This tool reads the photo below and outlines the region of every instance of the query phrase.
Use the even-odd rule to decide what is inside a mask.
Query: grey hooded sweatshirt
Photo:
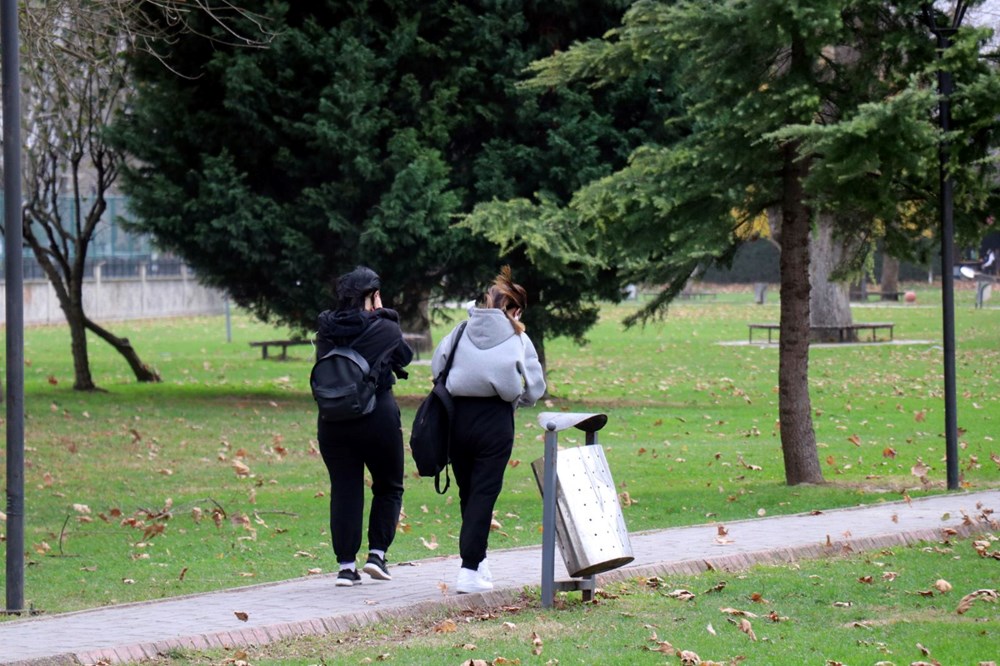
[[[498,396],[505,401],[518,405],[532,406],[545,392],[546,384],[536,350],[526,334],[517,334],[507,316],[499,309],[471,308],[469,320],[455,353],[455,358],[445,386],[453,396],[470,397],[489,397]],[[435,378],[443,370],[450,352],[457,327],[438,344],[432,359],[432,373]]]

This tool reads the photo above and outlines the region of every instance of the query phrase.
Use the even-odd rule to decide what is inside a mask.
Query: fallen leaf
[[[919,642],[915,645],[924,657],[930,657],[931,651],[920,643]]]
[[[241,611],[235,611],[234,614],[236,618],[243,622],[248,621],[249,617],[248,613]]]
[[[436,633],[451,633],[457,631],[457,625],[455,621],[451,619],[445,619],[433,627],[433,631]]]
[[[947,581],[943,579],[939,579],[934,583],[934,587],[943,594],[952,591],[952,585]]]
[[[532,632],[531,636],[531,640],[533,647],[532,653],[536,655],[541,655],[543,648],[543,642],[539,635],[535,632]]]
[[[675,598],[682,601],[688,601],[695,598],[695,595],[691,592],[685,589],[676,589],[671,592],[667,593],[667,597]]]
[[[757,641],[757,638],[750,622],[750,621],[743,617],[738,624],[739,629],[750,637],[752,641]]]
[[[996,589],[980,589],[966,595],[961,599],[956,611],[959,614],[963,614],[971,608],[972,603],[978,599],[986,602],[995,603],[1000,599],[1000,595]]]
[[[239,477],[244,477],[249,476],[250,472],[250,468],[244,463],[238,460],[234,460],[232,466],[238,478]]]
[[[861,442],[860,437],[856,434],[852,434],[852,436],[848,437],[848,440],[856,446],[861,446]]]
[[[424,537],[420,537],[420,540],[425,547],[430,550],[436,550],[439,546],[435,535],[432,535],[430,541],[427,541]]]
[[[699,666],[702,662],[699,656],[695,652],[688,650],[683,650],[677,655],[680,659],[682,666]]]

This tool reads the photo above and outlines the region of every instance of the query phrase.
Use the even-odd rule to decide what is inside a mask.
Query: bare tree
[[[260,19],[223,0],[208,5],[201,0],[29,0],[21,4],[21,20],[24,178],[24,237],[54,289],[70,328],[76,390],[94,390],[87,345],[87,332],[93,333],[123,355],[139,382],[159,382],[158,372],[143,362],[129,340],[116,335],[86,316],[82,296],[87,254],[126,156],[107,139],[106,129],[115,114],[127,104],[130,91],[128,64],[123,55],[131,48],[154,52],[179,32],[194,31],[193,12],[204,12],[220,27],[208,39],[229,39],[250,45],[261,45],[265,41],[242,38],[232,24],[262,26]]]

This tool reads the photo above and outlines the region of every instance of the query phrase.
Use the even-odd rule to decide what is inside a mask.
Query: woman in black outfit
[[[363,571],[376,580],[391,580],[384,557],[393,540],[402,505],[403,483],[403,443],[399,410],[391,389],[396,377],[406,379],[407,373],[402,369],[412,360],[413,352],[403,340],[396,311],[382,307],[379,276],[370,268],[359,267],[337,280],[338,308],[321,313],[318,320],[317,358],[321,358],[335,346],[350,345],[372,365],[381,363],[377,384],[376,405],[372,412],[353,420],[332,422],[318,420],[318,439],[320,451],[331,480],[330,527],[333,548],[340,568],[336,586],[360,585],[361,577],[356,568],[356,558],[361,545],[365,492],[364,474],[366,466],[372,478],[372,497],[368,523],[368,556]]]

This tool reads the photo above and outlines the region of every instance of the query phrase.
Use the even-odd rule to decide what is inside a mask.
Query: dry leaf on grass
[[[738,627],[740,631],[746,634],[750,637],[752,641],[757,641],[757,638],[750,622],[750,621],[745,618],[741,618],[738,624]]]
[[[533,647],[532,653],[536,655],[542,655],[543,647],[543,642],[539,635],[535,632],[532,632],[531,636],[531,640]]]
[[[457,625],[455,621],[451,619],[445,619],[433,627],[433,631],[436,633],[449,633],[457,631]]]
[[[699,666],[702,662],[699,656],[695,652],[688,650],[683,650],[678,653],[682,666]]]
[[[952,585],[947,581],[943,579],[939,579],[934,583],[934,587],[943,594],[952,591]]]
[[[959,614],[963,614],[969,610],[974,602],[978,599],[986,602],[995,603],[1000,599],[1000,595],[996,589],[980,589],[966,595],[961,599],[956,611]]]

